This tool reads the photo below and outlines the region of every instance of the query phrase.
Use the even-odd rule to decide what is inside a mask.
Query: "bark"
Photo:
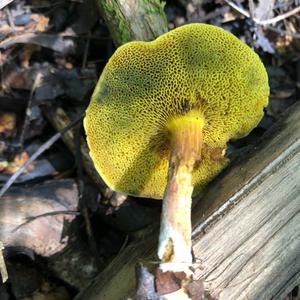
[[[158,0],[97,0],[97,3],[101,13],[109,29],[114,42],[116,46],[119,46],[130,41],[150,41],[168,31],[167,20],[163,10],[164,4]]]
[[[300,227],[300,119],[300,103],[298,102],[289,111],[289,115],[285,115],[275,128],[266,136],[263,144],[251,154],[246,155],[236,163],[232,163],[230,167],[212,182],[192,212],[193,222],[193,249],[197,264],[194,279],[204,279],[205,289],[210,291],[210,295],[217,296],[221,299],[281,299],[299,283],[300,265],[300,241],[299,237]],[[157,244],[157,230],[123,251],[76,299],[94,300],[98,299],[117,300],[135,296],[135,283],[134,266],[138,260],[153,267],[156,260],[155,251]]]

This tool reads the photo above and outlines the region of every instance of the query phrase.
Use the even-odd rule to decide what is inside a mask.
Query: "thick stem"
[[[192,263],[191,242],[191,210],[193,186],[192,183],[192,173],[195,162],[199,160],[201,155],[202,139],[203,119],[197,116],[187,115],[171,121],[169,128],[171,136],[171,147],[172,151],[169,163],[169,169],[168,182],[163,201],[158,251],[158,255],[162,262],[160,266],[161,270],[179,271],[186,270],[188,266]]]
[[[158,254],[159,258],[164,262],[188,263],[192,263],[191,246],[191,207],[193,187],[191,180],[191,174],[192,168],[181,163],[173,163],[174,157],[176,155],[172,155],[169,173],[169,180],[163,202]]]

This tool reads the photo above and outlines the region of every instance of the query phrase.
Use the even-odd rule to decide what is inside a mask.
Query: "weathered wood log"
[[[265,139],[262,145],[251,154],[235,162],[216,179],[209,186],[193,210],[193,250],[199,265],[196,269],[196,279],[200,278],[204,279],[205,288],[214,294],[218,294],[220,299],[280,299],[296,285],[300,282],[300,142],[300,102],[297,102],[279,124]],[[155,229],[151,235],[129,246],[75,299],[95,300],[102,299],[109,300],[126,299],[134,296],[135,286],[134,266],[138,262],[156,261],[155,252],[158,234]]]
[[[152,40],[168,31],[166,15],[163,10],[164,4],[159,0],[150,0],[146,1],[142,0],[130,0],[126,1],[116,0],[96,0],[101,13],[109,29],[114,42],[117,47],[127,42],[137,40],[148,41]]]

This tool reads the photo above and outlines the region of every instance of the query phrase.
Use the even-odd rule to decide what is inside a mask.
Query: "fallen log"
[[[167,19],[163,9],[165,4],[160,2],[159,0],[147,0],[149,1],[137,0],[124,1],[116,0],[96,0],[101,14],[110,31],[114,43],[118,46],[130,41],[139,40],[150,41],[168,31],[167,23]]]
[[[200,199],[195,199],[197,203],[193,210],[193,250],[198,265],[195,272],[195,278],[204,280],[205,289],[220,299],[280,299],[290,291],[300,282],[300,137],[300,102],[297,102],[282,119],[274,129],[265,136],[262,145],[249,154],[235,162],[216,179],[208,187]],[[158,233],[156,229],[152,234],[130,245],[84,290],[75,299],[96,300],[104,299],[111,300],[133,298],[135,293],[135,264],[139,262],[148,263],[150,269],[155,267],[157,239]]]

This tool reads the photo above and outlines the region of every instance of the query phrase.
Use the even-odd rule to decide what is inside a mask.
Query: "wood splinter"
[[[0,242],[0,272],[2,279],[2,283],[5,283],[8,279],[8,274],[4,258],[3,254],[4,246],[1,240]]]

